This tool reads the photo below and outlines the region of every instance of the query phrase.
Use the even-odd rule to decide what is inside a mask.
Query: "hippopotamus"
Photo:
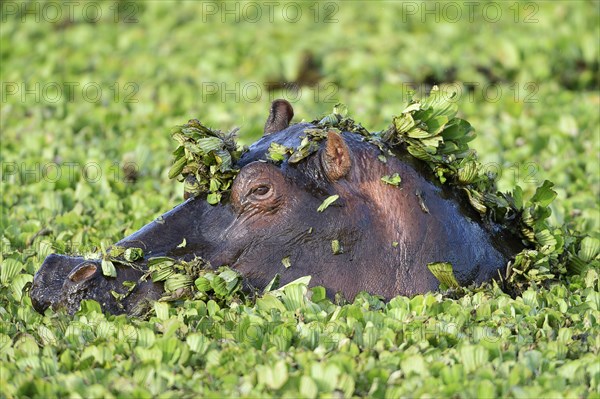
[[[499,276],[518,249],[518,241],[504,229],[484,219],[469,205],[465,194],[437,181],[426,165],[400,148],[384,148],[385,144],[375,145],[355,132],[329,130],[315,152],[300,162],[268,162],[268,152],[273,142],[292,149],[298,147],[307,130],[316,127],[313,123],[303,122],[289,125],[295,112],[289,102],[278,99],[272,103],[262,138],[250,146],[237,162],[238,174],[232,184],[230,195],[217,204],[211,206],[202,195],[193,196],[115,245],[124,248],[144,248],[143,258],[135,261],[136,268],[118,264],[116,278],[102,274],[100,261],[53,254],[47,257],[36,274],[30,292],[34,308],[41,313],[50,306],[76,312],[82,299],[95,299],[109,313],[134,313],[141,303],[159,299],[164,292],[163,284],[141,279],[147,269],[147,259],[161,255],[184,260],[198,255],[215,268],[226,265],[240,272],[248,287],[263,288],[279,273],[281,285],[310,274],[312,285],[324,287],[329,298],[339,293],[349,300],[363,290],[387,299],[399,295],[410,296],[438,289],[440,284],[427,265],[434,262],[446,262],[452,265],[454,276],[460,285],[479,284]],[[123,281],[140,281],[123,301],[119,302],[110,291],[125,292]],[[387,184],[381,177],[397,175],[401,178],[400,184]],[[322,204],[331,197],[336,198],[325,209]]]

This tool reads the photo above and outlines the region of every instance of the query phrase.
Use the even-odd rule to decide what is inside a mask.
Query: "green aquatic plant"
[[[232,183],[238,171],[234,166],[243,151],[239,150],[235,138],[236,130],[226,133],[208,128],[194,118],[185,124],[174,128],[171,134],[173,139],[179,144],[174,153],[174,161],[169,172],[169,178],[177,178],[184,183],[184,191],[191,195],[206,194],[207,201],[211,204],[216,204],[220,202],[223,195],[229,191]]]

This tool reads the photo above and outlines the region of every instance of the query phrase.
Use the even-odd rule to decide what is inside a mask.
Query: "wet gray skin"
[[[86,260],[81,257],[72,257],[53,254],[48,256],[34,278],[30,294],[34,308],[39,312],[44,312],[50,305],[57,309],[62,309],[72,314],[78,310],[82,299],[93,299],[99,302],[105,311],[115,314],[125,313],[133,315],[138,315],[143,313],[151,302],[160,298],[164,291],[161,283],[153,283],[151,279],[139,281],[143,274],[141,271],[115,263],[117,271],[117,278],[106,277],[102,273],[100,262],[95,260]],[[128,288],[122,285],[124,281],[136,282],[135,289],[128,295],[126,300],[117,301],[111,293],[112,289],[119,294],[127,294]]]
[[[209,205],[203,197],[191,198],[115,245],[143,248],[145,259],[162,255],[186,259],[199,256],[209,261],[213,267],[228,265],[238,270],[245,278],[247,287],[264,288],[278,272],[282,284],[306,275],[312,275],[311,285],[323,285],[331,298],[339,291],[349,300],[362,290],[388,298],[398,295],[412,295],[438,289],[439,283],[426,266],[431,262],[450,262],[460,285],[483,282],[498,276],[512,256],[521,249],[519,241],[497,226],[483,223],[462,194],[436,183],[423,164],[399,150],[384,163],[377,158],[381,151],[358,134],[330,132],[317,153],[296,164],[284,162],[279,165],[265,162],[268,148],[273,141],[288,147],[298,147],[304,130],[313,126],[305,123],[288,126],[293,113],[290,103],[280,100],[273,102],[263,138],[252,145],[238,163],[240,171],[234,182],[230,197],[217,206]],[[162,283],[140,282],[131,294],[118,303],[109,291],[126,292],[123,281],[138,281],[146,268],[144,259],[136,263],[139,270],[118,265],[117,278],[103,276],[99,262],[51,254],[35,276],[30,294],[36,311],[42,312],[51,305],[75,313],[82,299],[95,299],[107,312],[135,314],[146,303],[161,297]],[[399,187],[384,184],[380,177],[397,173],[403,178]],[[325,199],[335,193],[340,197],[322,213],[316,211]],[[341,253],[333,254],[332,240],[340,242]],[[291,267],[286,268],[281,261],[290,258]],[[187,245],[178,249],[184,238]]]

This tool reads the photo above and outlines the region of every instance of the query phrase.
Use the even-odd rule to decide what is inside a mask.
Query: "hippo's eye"
[[[265,185],[261,185],[257,186],[252,189],[251,190],[249,194],[254,197],[259,199],[266,196],[270,193],[271,188],[269,186]]]

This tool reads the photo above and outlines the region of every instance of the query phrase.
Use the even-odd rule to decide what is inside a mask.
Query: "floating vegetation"
[[[179,145],[174,152],[175,159],[169,173],[169,178],[177,178],[185,184],[185,193],[194,196],[205,193],[207,201],[213,205],[219,203],[225,194],[229,192],[234,179],[238,172],[235,165],[242,153],[238,148],[235,138],[237,130],[226,133],[206,127],[197,120],[192,118],[187,124],[175,127],[171,133],[172,137]]]
[[[226,266],[215,269],[211,267],[210,263],[200,257],[196,257],[192,260],[186,261],[163,256],[148,259],[148,270],[144,278],[150,277],[153,282],[164,282],[165,294],[161,300],[168,301],[187,299],[201,299],[206,300],[211,299],[222,302],[229,302],[235,299],[243,300],[244,296],[241,291],[242,283],[242,276],[236,271]]]

